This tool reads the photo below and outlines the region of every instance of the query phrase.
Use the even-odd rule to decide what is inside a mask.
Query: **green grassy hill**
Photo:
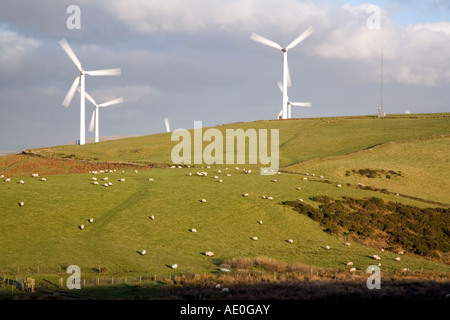
[[[318,223],[282,203],[302,199],[304,203],[319,206],[310,198],[325,195],[337,199],[347,196],[355,198],[378,197],[385,201],[398,202],[422,208],[437,206],[425,201],[450,202],[448,193],[450,114],[403,116],[380,119],[372,117],[301,119],[231,124],[217,127],[222,130],[229,128],[278,128],[280,132],[280,156],[283,169],[294,172],[265,177],[258,173],[244,174],[242,164],[237,171],[234,165],[182,168],[143,168],[115,167],[105,162],[133,162],[164,166],[170,165],[170,151],[175,144],[168,133],[105,142],[80,146],[65,146],[28,150],[41,156],[0,157],[0,173],[5,175],[0,182],[0,272],[44,270],[55,272],[72,264],[79,265],[86,274],[105,266],[109,272],[126,273],[171,274],[207,273],[216,272],[220,264],[229,259],[264,256],[283,261],[336,269],[348,269],[346,263],[352,260],[356,269],[363,271],[370,265],[378,263],[371,256],[380,255],[383,270],[396,271],[406,268],[415,271],[450,271],[450,265],[406,254],[400,261],[395,261],[396,253],[388,251],[381,253],[375,242],[372,247],[352,241],[350,246],[343,245],[348,240],[345,234],[334,235],[324,232]],[[351,170],[366,169],[401,172],[401,176],[368,178]],[[357,188],[358,182],[393,192],[379,192]],[[116,168],[114,173],[92,174],[87,171]],[[46,181],[31,177],[32,172],[42,173],[47,170]],[[208,171],[208,176],[196,176],[197,171]],[[114,185],[105,188],[104,176]],[[91,163],[73,159],[95,160],[103,163]],[[214,257],[204,256],[204,251],[213,251]],[[168,267],[175,263],[179,265],[175,271]],[[395,193],[418,198],[398,197]],[[93,176],[98,179],[99,185],[94,185]],[[3,182],[9,176],[11,182]]]

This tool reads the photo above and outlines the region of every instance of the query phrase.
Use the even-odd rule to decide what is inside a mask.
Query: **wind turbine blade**
[[[281,92],[283,92],[282,82],[280,81],[278,82],[277,83],[277,84]]]
[[[62,103],[63,106],[68,107],[70,104],[76,91],[80,81],[80,77],[78,76],[77,76],[74,81],[66,95],[66,96]]]
[[[121,69],[119,68],[115,69],[110,69],[98,70],[86,71],[85,74],[92,76],[110,76],[121,75]]]
[[[120,103],[121,103],[125,100],[121,97],[119,98],[117,98],[102,104],[98,105],[100,107],[108,107],[108,106]]]
[[[254,33],[252,33],[250,37],[250,39],[265,45],[272,47],[276,49],[282,50],[283,49],[279,44],[272,41],[266,38]]]
[[[71,48],[65,39],[63,39],[59,41],[59,43],[66,53],[76,66],[81,73],[82,70],[81,64],[80,62]]]
[[[166,129],[167,132],[170,132],[169,119],[168,118],[164,118]]]
[[[311,107],[312,105],[312,103],[308,102],[290,102],[290,104],[294,106],[305,107]]]
[[[286,59],[287,75],[287,86],[290,87],[292,86],[290,73],[288,63]]]
[[[290,49],[291,49],[298,45],[301,42],[311,35],[314,31],[314,28],[312,27],[310,27],[306,30],[295,39],[285,48]]]
[[[94,128],[95,118],[95,114],[96,110],[94,108],[90,122],[89,128],[89,132],[93,132]]]
[[[88,92],[85,91],[85,96],[94,106],[98,106],[97,105],[96,101],[92,98],[93,97],[89,95]],[[79,87],[77,91],[80,93],[81,93],[81,91]]]

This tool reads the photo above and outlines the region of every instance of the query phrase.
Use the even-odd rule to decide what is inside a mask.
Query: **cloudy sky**
[[[380,101],[380,63],[382,49],[384,53],[384,110],[388,113],[403,113],[448,112],[450,95],[450,0],[388,0],[371,2],[327,0],[102,0],[38,0],[0,0],[0,150],[19,150],[64,144],[79,138],[79,94],[75,96],[69,108],[62,107],[62,102],[78,71],[57,42],[63,38],[67,40],[86,70],[114,68],[121,68],[123,75],[114,77],[86,77],[86,89],[99,103],[122,96],[125,103],[100,110],[100,136],[143,135],[164,132],[164,118],[169,117],[171,129],[192,128],[195,120],[203,120],[203,127],[233,122],[274,119],[281,108],[281,94],[276,84],[282,77],[282,52],[250,40],[250,34],[254,32],[285,46],[311,25],[316,31],[288,53],[288,58],[292,82],[289,92],[290,100],[313,102],[312,108],[293,108],[292,117],[312,117],[375,114]],[[71,15],[66,9],[72,4],[80,7],[81,29],[69,29],[66,24]],[[90,121],[92,106],[86,102],[86,128]],[[373,4],[380,9],[379,26],[373,14]],[[87,139],[94,135],[87,132]]]

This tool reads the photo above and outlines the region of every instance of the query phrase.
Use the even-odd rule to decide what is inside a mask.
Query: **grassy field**
[[[407,268],[412,272],[450,272],[450,265],[441,262],[428,260],[407,254],[396,262],[397,254],[353,242],[350,247],[343,244],[348,240],[342,235],[333,236],[323,231],[319,224],[283,205],[283,201],[301,199],[314,206],[319,205],[309,199],[315,196],[326,195],[336,199],[345,196],[360,198],[376,196],[386,201],[395,201],[419,207],[435,206],[429,203],[389,194],[355,188],[357,182],[424,199],[449,203],[449,150],[450,119],[447,114],[414,117],[396,117],[381,119],[370,117],[309,119],[229,124],[217,128],[280,128],[280,161],[285,170],[297,172],[265,177],[257,173],[247,174],[231,165],[226,170],[224,165],[200,168],[138,168],[138,173],[132,168],[115,162],[135,162],[170,166],[170,151],[174,144],[167,133],[80,146],[61,146],[30,151],[52,159],[34,156],[14,155],[0,158],[0,173],[5,175],[0,184],[0,274],[15,274],[21,277],[36,273],[57,275],[71,264],[79,265],[86,276],[95,276],[100,268],[106,268],[111,275],[166,275],[217,273],[221,264],[234,258],[254,258],[263,256],[283,262],[336,270],[348,270],[347,262],[352,261],[358,272],[364,272],[367,267],[378,262],[371,257],[380,254],[383,271],[394,272]],[[346,171],[365,168],[401,171],[402,176],[393,178],[366,178],[359,175],[346,175]],[[92,174],[87,171],[116,168],[114,173]],[[90,163],[72,159],[98,160],[105,163]],[[196,176],[197,171],[208,171],[208,177]],[[103,187],[105,176],[114,185]],[[205,251],[213,251],[214,257],[204,256]],[[41,173],[39,178],[30,177],[32,172]],[[94,185],[92,176],[97,178],[101,185]],[[170,268],[176,262],[178,269]],[[40,180],[45,173],[46,182]],[[11,182],[3,182],[9,176]],[[146,255],[139,254],[145,249]]]

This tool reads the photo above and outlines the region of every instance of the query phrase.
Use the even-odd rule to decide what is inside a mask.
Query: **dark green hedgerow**
[[[363,239],[384,239],[390,245],[397,245],[414,254],[436,258],[442,253],[448,253],[450,249],[450,209],[440,208],[421,208],[394,202],[386,202],[379,198],[374,197],[363,199],[357,199],[345,197],[341,200],[336,200],[326,196],[318,196],[310,199],[321,204],[316,208],[300,201],[288,201],[283,204],[292,206],[294,210],[309,217],[313,220],[319,222],[325,231],[334,234],[346,234]]]

